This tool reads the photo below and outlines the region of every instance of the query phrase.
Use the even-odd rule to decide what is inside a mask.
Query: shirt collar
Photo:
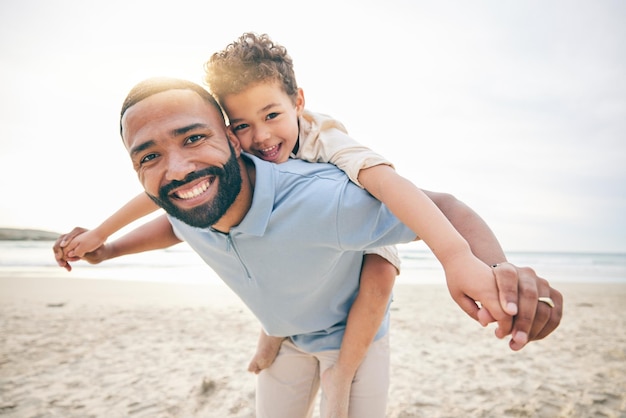
[[[264,161],[250,154],[243,152],[241,158],[246,158],[254,163],[256,173],[253,188],[253,198],[250,208],[244,218],[239,224],[231,229],[231,234],[236,233],[243,233],[258,236],[263,236],[268,226],[272,211],[275,193],[275,183],[276,170],[274,164],[269,162]]]

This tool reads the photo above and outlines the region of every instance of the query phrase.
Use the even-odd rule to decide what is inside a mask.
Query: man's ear
[[[304,93],[302,88],[298,88],[297,94],[296,96],[295,105],[298,117],[299,116],[301,116],[304,109],[305,104],[305,100]]]
[[[229,141],[235,152],[237,158],[240,156],[242,150],[241,145],[239,140],[236,136],[232,131],[230,127],[226,128],[226,133]]]

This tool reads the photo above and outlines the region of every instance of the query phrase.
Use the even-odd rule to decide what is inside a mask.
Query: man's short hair
[[[199,85],[190,81],[180,79],[164,77],[158,77],[145,80],[135,85],[128,94],[122,106],[120,114],[120,134],[122,134],[122,119],[126,111],[131,107],[141,101],[153,95],[170,90],[190,90],[195,92],[211,105],[215,107],[223,121],[225,122],[223,111],[215,99],[206,89]]]

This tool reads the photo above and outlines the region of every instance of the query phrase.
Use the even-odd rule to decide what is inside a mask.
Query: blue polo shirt
[[[364,249],[413,241],[417,236],[396,218],[386,207],[367,192],[350,182],[344,172],[333,165],[292,160],[279,165],[263,161],[246,153],[243,158],[248,158],[254,162],[256,169],[256,180],[251,208],[240,224],[225,234],[211,228],[203,229],[192,227],[170,216],[175,234],[191,246],[253,312],[269,335],[289,337],[302,349],[311,352],[340,348],[349,310],[357,294]],[[389,322],[388,313],[375,338],[380,338],[388,332]]]

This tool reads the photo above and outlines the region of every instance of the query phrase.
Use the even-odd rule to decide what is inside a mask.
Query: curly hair
[[[229,94],[237,94],[254,84],[275,81],[279,82],[286,94],[294,100],[297,95],[298,88],[293,67],[293,62],[285,47],[273,42],[267,34],[258,35],[249,31],[240,36],[237,40],[230,44],[223,50],[213,54],[205,64],[205,82],[211,92],[219,102],[223,104],[223,98]]]

